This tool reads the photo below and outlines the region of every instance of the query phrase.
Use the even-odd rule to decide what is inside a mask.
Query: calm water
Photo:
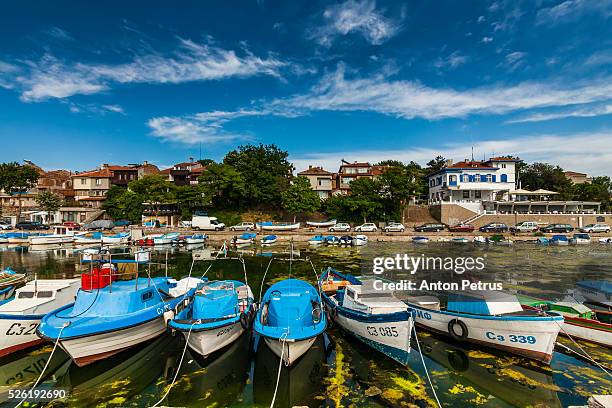
[[[569,354],[556,352],[550,367],[529,360],[477,347],[453,342],[421,331],[419,335],[426,363],[441,402],[446,406],[478,406],[497,407],[520,406],[556,407],[585,404],[591,394],[612,394],[612,382],[600,369]],[[276,407],[306,406],[436,406],[418,355],[415,351],[408,367],[402,367],[350,338],[333,326],[297,364],[289,369],[283,367],[276,400]],[[365,248],[297,248],[295,256],[311,259],[317,270],[327,266],[356,274],[368,270],[372,257],[402,253],[431,256],[486,256],[486,277],[506,283],[505,288],[536,296],[554,299],[562,297],[580,279],[612,279],[612,248],[601,245],[560,248],[547,248],[525,243],[509,247],[482,247],[447,243],[416,246],[407,243],[371,243]],[[69,398],[39,405],[53,407],[151,406],[161,397],[176,373],[185,343],[180,336],[167,335],[104,361],[81,368],[74,365],[62,351],[56,351],[45,374],[42,387],[63,387],[70,390]],[[187,352],[175,384],[162,406],[269,406],[274,392],[279,360],[266,346],[246,335],[228,349],[203,361]],[[83,271],[73,249],[48,249],[44,251],[27,251],[16,248],[2,248],[0,259],[1,265],[43,277],[71,277]],[[31,352],[0,360],[0,402],[7,406],[16,405],[5,401],[10,386],[26,386],[37,378],[51,353],[51,345]],[[271,252],[286,252],[287,248],[279,245],[266,250],[246,249],[238,252],[245,258],[248,280],[257,298],[264,273],[270,261]],[[155,250],[155,274],[167,273],[178,278],[187,275],[193,256],[187,249]],[[274,260],[269,269],[265,285],[291,275],[314,281],[314,274],[309,261],[293,261],[290,272],[288,261]],[[243,279],[242,265],[234,259],[214,262],[207,276],[212,279],[223,278]],[[612,365],[612,350],[582,342],[583,347],[599,361]],[[194,264],[193,276],[201,276],[210,263],[201,261]],[[394,279],[409,277],[397,273]],[[287,258],[287,253],[275,257]]]

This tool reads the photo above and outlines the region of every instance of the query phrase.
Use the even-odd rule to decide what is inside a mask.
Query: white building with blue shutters
[[[517,159],[502,157],[498,157],[483,161],[471,161],[467,160],[448,165],[437,172],[429,175],[429,203],[448,202],[460,202],[481,203],[485,201],[501,201],[509,199],[509,193],[516,189],[515,171]]]

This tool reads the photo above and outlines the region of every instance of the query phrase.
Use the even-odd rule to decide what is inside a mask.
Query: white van
[[[523,221],[510,228],[511,233],[512,232],[533,232],[538,230],[539,226],[537,222],[531,221]]]
[[[193,215],[191,223],[191,227],[195,230],[210,230],[219,231],[224,230],[225,224],[218,221],[217,217],[212,217],[205,215]]]

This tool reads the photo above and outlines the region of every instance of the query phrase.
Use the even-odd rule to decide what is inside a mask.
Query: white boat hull
[[[265,341],[268,346],[278,357],[283,359],[286,366],[290,366],[309,350],[317,338],[313,337],[308,339],[295,341],[290,340],[282,341],[278,339],[269,338],[265,338]]]
[[[244,329],[239,321],[230,325],[209,330],[197,331],[193,331],[188,335],[188,331],[184,331],[183,333],[186,339],[189,337],[188,344],[191,349],[197,353],[205,357],[235,342],[244,332]]]
[[[253,243],[253,239],[241,239],[239,238],[235,240],[235,244],[238,245],[246,245],[251,244]]]
[[[102,239],[98,238],[80,238],[76,237],[74,241],[75,245],[87,245],[100,244],[102,243]]]
[[[353,246],[362,246],[366,245],[368,241],[363,239],[357,238],[353,238],[352,243]]]
[[[108,357],[118,353],[128,348],[154,338],[162,334],[166,329],[162,315],[150,321],[136,326],[110,332],[86,336],[60,341],[60,345],[71,357],[78,366],[83,366]]]
[[[205,240],[204,238],[185,238],[185,243],[189,245],[194,244],[202,244],[206,241]]]
[[[171,238],[154,238],[153,242],[155,246],[156,245],[166,245],[173,244],[171,243],[175,240]]]
[[[29,244],[29,240],[26,236],[26,238],[19,238],[11,237],[7,240],[9,244]]]
[[[277,242],[277,239],[271,239],[273,240],[268,240],[262,241],[262,245],[269,245],[273,244]]]
[[[407,355],[410,351],[410,339],[414,322],[411,318],[405,321],[383,322],[362,322],[343,316],[338,312],[333,321],[349,333],[353,335],[366,344],[396,360],[404,364],[406,363],[403,353]]]
[[[300,228],[300,223],[295,223],[297,224],[283,225],[262,225],[259,227],[263,230],[270,231],[288,231],[295,230]]]
[[[129,242],[129,237],[103,237],[102,239],[102,243],[105,244],[124,244]]]
[[[591,241],[590,240],[582,239],[572,239],[570,242],[571,244],[576,245],[583,245],[590,244]]]
[[[320,222],[309,222],[311,221],[306,222],[307,225],[311,227],[318,227],[316,228],[323,227],[331,227],[336,225],[337,221],[333,220],[334,221]]]
[[[0,358],[14,352],[38,345],[45,341],[36,335],[36,330],[40,322],[41,318],[13,319],[7,316],[7,318],[0,318],[0,333],[3,333],[0,337]]]
[[[560,334],[568,335],[573,338],[580,339],[603,345],[608,347],[612,347],[612,332],[607,332],[602,330],[598,330],[591,328],[575,325],[577,324],[570,324],[565,321],[562,325],[563,329]]]
[[[499,318],[474,318],[454,315],[415,307],[416,313],[415,322],[423,327],[442,334],[450,335],[448,327],[451,320],[457,319],[466,325],[468,333],[464,341],[485,345],[491,347],[508,351],[548,363],[550,362],[556,339],[561,328],[562,322],[556,322],[549,320],[510,320]]]

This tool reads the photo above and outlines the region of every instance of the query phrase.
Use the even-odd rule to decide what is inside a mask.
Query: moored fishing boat
[[[74,236],[74,241],[75,245],[87,245],[98,244],[102,243],[102,232],[94,232],[92,233],[86,233],[78,234]]]
[[[600,280],[602,281],[588,280],[576,282],[577,292],[588,301],[608,307],[612,307],[612,281]]]
[[[156,245],[168,245],[173,243],[178,240],[178,239],[180,235],[178,232],[174,232],[170,233],[164,234],[158,237],[154,237],[153,240],[153,244]]]
[[[269,222],[264,222],[255,224],[262,230],[269,231],[290,231],[299,229],[301,224],[299,223],[277,223],[277,224]]]
[[[153,246],[154,244],[154,239],[162,236],[165,234],[148,234],[143,236],[140,239],[136,240],[135,244],[139,246]]]
[[[307,226],[318,228],[329,227],[336,225],[337,221],[336,219],[334,219],[327,221],[323,222],[319,222],[309,221],[306,222]]]
[[[184,236],[183,238],[185,243],[188,245],[199,244],[203,244],[206,240],[208,238],[207,235],[203,234],[194,234],[192,235]]]
[[[321,298],[317,290],[311,285],[304,281],[296,279],[286,279],[272,285],[263,296],[254,324],[254,331],[261,336],[272,351],[284,361],[287,366],[291,365],[307,352],[318,336],[324,332],[327,324]]]
[[[15,286],[8,286],[0,290],[0,305],[2,304],[13,296],[15,291]]]
[[[253,243],[256,237],[256,234],[252,233],[245,233],[232,239],[232,243],[238,245],[248,245]]]
[[[464,237],[455,237],[454,239],[453,237],[451,241],[454,243],[461,244],[465,244],[469,243],[469,239]]]
[[[30,245],[40,245],[57,244],[70,243],[74,241],[75,232],[75,228],[61,225],[62,226],[53,226],[53,233],[49,234],[42,234],[31,236],[28,239]]]
[[[5,234],[7,235],[7,243],[10,244],[21,244],[19,245],[25,244],[29,244],[29,237],[32,236],[39,235],[37,234],[33,234],[22,232],[13,232]]]
[[[430,242],[429,238],[424,236],[416,236],[411,239],[412,243],[417,244],[426,244]]]
[[[340,238],[336,236],[330,235],[329,236],[325,236],[325,243],[328,245],[339,245],[340,243]]]
[[[130,242],[131,236],[130,232],[122,232],[110,236],[104,235],[102,237],[102,243],[105,244],[126,244]]]
[[[18,273],[13,270],[9,267],[8,267],[1,271],[0,272],[0,290],[11,286],[15,287],[20,285],[24,283],[26,275],[22,273]]]
[[[525,310],[514,295],[498,291],[465,291],[459,292],[448,292],[446,304],[442,305],[440,298],[432,296],[409,297],[408,305],[415,309],[415,322],[426,329],[446,335],[456,340],[475,343],[507,351],[546,363],[550,363],[555,342],[563,321],[563,316],[554,312],[545,315],[533,310]]]
[[[407,364],[410,350],[410,340],[414,322],[412,314],[406,304],[394,296],[393,291],[383,291],[374,289],[373,280],[362,281],[350,275],[340,273],[329,267],[321,276],[319,281],[325,306],[329,317],[347,332],[366,344],[379,351],[402,364]]]
[[[250,327],[255,314],[253,293],[248,285],[238,281],[224,280],[210,282],[206,281],[198,285],[188,305],[169,322],[169,328],[183,333],[191,350],[204,357],[233,343]]]
[[[79,291],[74,302],[47,314],[42,320],[37,330],[38,336],[52,342],[57,342],[71,357],[77,365],[83,366],[116,354],[128,348],[159,336],[166,330],[166,320],[182,307],[186,294],[195,289],[190,285],[186,285],[166,277],[138,277],[139,266],[148,264],[150,257],[150,251],[139,251],[134,255],[134,259],[116,259],[107,254],[96,257],[90,261],[92,266],[91,272],[82,274],[82,287]],[[118,264],[123,264],[122,270],[132,269],[132,271],[121,274],[125,277],[136,277],[129,280],[119,280]]]
[[[353,237],[348,235],[344,235],[339,238],[339,244],[342,245],[352,245]]]
[[[608,237],[604,238],[600,238],[599,240],[599,243],[606,244],[612,244],[612,238]]]
[[[0,234],[0,244],[7,244],[8,242],[8,234]]]
[[[591,238],[589,234],[585,233],[575,233],[569,241],[570,244],[575,245],[579,245],[590,244],[591,242]]]
[[[266,235],[268,236],[264,236],[261,240],[261,244],[264,245],[270,245],[275,243],[278,241],[278,237],[275,235]]]
[[[565,246],[569,245],[569,241],[566,235],[558,234],[554,235],[553,235],[549,241],[549,244],[555,246]]]
[[[522,305],[535,308],[546,312],[551,311],[561,313],[564,318],[560,334],[584,340],[603,345],[608,347],[612,347],[612,324],[602,322],[596,319],[596,313],[585,305],[574,301],[572,302],[565,301],[553,302],[531,298],[519,295],[518,298]]]
[[[362,246],[367,244],[368,242],[368,238],[367,236],[362,234],[358,234],[353,237],[351,244],[354,246]]]
[[[536,244],[543,245],[549,245],[549,239],[545,237],[538,237],[535,241]]]
[[[58,279],[56,280],[36,280],[29,282],[21,288],[17,289],[15,297],[0,305],[0,332],[4,334],[0,338],[0,357],[21,350],[35,346],[44,342],[36,334],[36,330],[42,318],[48,313],[74,301],[80,286],[80,279]]]
[[[325,243],[325,236],[321,235],[317,235],[313,237],[311,237],[308,241],[308,243],[311,245],[319,245]]]
[[[487,237],[481,236],[476,236],[473,238],[473,242],[477,244],[487,244],[489,241]]]

